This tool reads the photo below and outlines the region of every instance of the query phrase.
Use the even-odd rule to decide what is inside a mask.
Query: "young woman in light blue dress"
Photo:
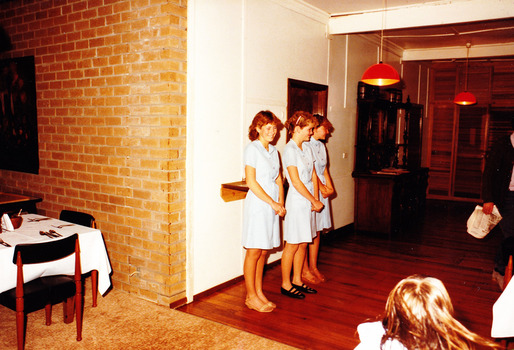
[[[302,273],[303,280],[309,283],[314,283],[325,282],[326,278],[319,270],[317,264],[320,243],[320,239],[322,232],[332,227],[329,198],[334,192],[333,183],[327,167],[328,163],[328,158],[326,148],[324,142],[334,129],[331,123],[326,117],[319,115],[314,115],[317,121],[317,125],[310,140],[303,145],[310,147],[314,156],[316,173],[318,178],[319,196],[320,200],[324,205],[323,211],[315,213],[317,234],[312,243],[308,245],[308,250]]]
[[[244,161],[246,182],[249,188],[244,204],[242,243],[246,251],[244,266],[244,276],[247,293],[245,304],[250,309],[262,312],[271,312],[276,306],[273,302],[269,301],[263,293],[263,271],[269,250],[280,246],[280,237],[279,216],[285,216],[283,181],[280,170],[280,162],[278,152],[272,144],[277,134],[278,128],[283,125],[278,118],[270,111],[261,111],[255,116],[249,129],[249,138],[252,142],[245,147],[244,154]]]
[[[316,236],[316,229],[314,211],[319,211],[324,207],[318,198],[318,183],[314,167],[314,158],[310,148],[304,146],[304,142],[309,141],[316,123],[315,118],[308,112],[295,112],[285,123],[287,129],[291,139],[284,148],[283,162],[289,186],[286,202],[287,214],[284,221],[284,247],[281,264],[282,278],[281,293],[289,297],[300,299],[306,298],[303,293],[316,293],[316,291],[303,283],[301,277],[307,244]],[[291,280],[291,270],[293,275]]]

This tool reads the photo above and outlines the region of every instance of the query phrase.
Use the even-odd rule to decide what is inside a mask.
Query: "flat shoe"
[[[304,284],[300,285],[302,286],[298,285],[292,284],[294,288],[302,292],[310,294],[316,294],[317,292],[318,291]]]
[[[295,288],[293,284],[293,288],[292,286],[291,289],[287,290],[282,287],[281,288],[281,292],[282,294],[292,298],[300,299],[304,299],[305,297],[305,295]]]
[[[276,304],[270,301],[269,301],[265,304],[268,305],[273,308],[276,308],[277,306]],[[248,302],[249,299],[247,298],[245,301],[245,303]]]
[[[319,284],[319,282],[316,277],[316,276],[313,275],[312,277],[310,276],[302,276],[302,280],[303,280],[308,283],[313,284]]]
[[[248,301],[246,301],[245,304],[249,309],[254,310],[260,312],[272,312],[274,308],[272,307],[268,304],[264,304],[262,307],[258,308],[254,306]]]
[[[317,280],[321,281],[322,282],[326,282],[326,277],[322,274],[319,272],[314,272],[314,274]]]

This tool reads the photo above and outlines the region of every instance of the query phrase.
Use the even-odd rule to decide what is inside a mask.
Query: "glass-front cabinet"
[[[355,181],[355,227],[357,231],[369,231],[391,233],[398,230],[421,210],[424,205],[428,170],[421,168],[421,144],[423,113],[423,105],[409,103],[409,98],[403,104],[401,90],[393,89],[380,89],[360,82],[358,87],[356,151],[355,166],[353,174]]]

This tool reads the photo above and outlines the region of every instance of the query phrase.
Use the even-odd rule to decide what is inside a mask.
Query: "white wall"
[[[323,15],[292,0],[190,0],[188,4],[188,135],[187,192],[188,298],[231,279],[242,275],[244,251],[241,246],[242,213],[243,201],[224,202],[220,196],[221,183],[237,181],[243,177],[242,152],[248,142],[247,131],[252,118],[259,110],[270,109],[284,122],[287,112],[287,78],[329,85],[329,106],[328,117],[336,129],[327,145],[330,159],[330,171],[334,180],[337,196],[331,201],[335,229],[353,223],[354,202],[354,188],[352,175],[354,156],[357,84],[364,70],[377,60],[377,43],[359,35],[326,37],[325,19]],[[400,68],[398,55],[386,54],[384,61]],[[286,137],[284,129],[277,146],[282,152]],[[282,255],[279,250],[270,257],[270,262],[277,260]]]
[[[328,140],[327,147],[329,158],[329,170],[335,186],[336,194],[331,203],[332,215],[334,228],[339,228],[353,223],[354,211],[353,201],[354,197],[354,181],[352,177],[354,158],[355,127],[356,123],[355,95],[348,96],[348,91],[356,90],[351,83],[352,74],[347,68],[348,36],[331,36],[330,41],[329,92],[327,117],[332,123],[335,129],[332,135]]]
[[[197,293],[235,277],[238,273],[241,256],[239,238],[241,207],[241,202],[224,203],[220,196],[220,183],[235,181],[241,178],[241,165],[239,161],[242,154],[241,142],[242,78],[242,2],[231,0],[200,0],[188,2],[188,114],[187,175],[187,235],[188,257],[187,288],[188,298]]]

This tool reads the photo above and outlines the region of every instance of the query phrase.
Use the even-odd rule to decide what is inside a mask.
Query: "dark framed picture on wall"
[[[0,60],[0,169],[10,170],[37,174],[39,170],[37,115],[34,56],[28,56],[19,58],[4,59]]]

